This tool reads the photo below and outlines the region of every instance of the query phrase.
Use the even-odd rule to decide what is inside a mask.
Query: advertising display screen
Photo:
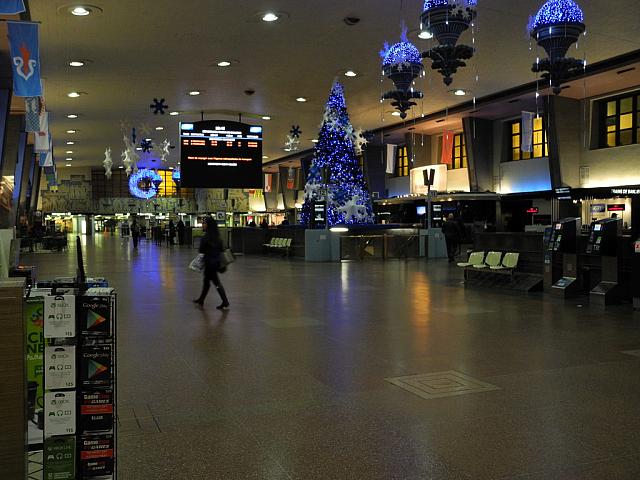
[[[180,127],[181,171],[181,186],[185,188],[238,188],[263,189],[262,160],[262,127],[227,121],[201,121],[191,123],[181,122]]]
[[[626,210],[626,205],[624,204],[611,204],[607,206],[607,210],[610,212],[622,212]]]

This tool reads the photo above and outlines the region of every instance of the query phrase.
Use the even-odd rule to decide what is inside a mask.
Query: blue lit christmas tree
[[[371,200],[356,153],[363,142],[361,132],[356,132],[350,122],[345,102],[343,85],[335,81],[326,106],[323,121],[314,153],[314,157],[305,188],[305,201],[302,211],[303,222],[307,225],[311,224],[314,204],[328,199],[327,208],[329,225],[364,223],[373,223],[374,219]]]

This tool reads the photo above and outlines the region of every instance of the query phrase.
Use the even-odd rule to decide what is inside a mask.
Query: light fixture
[[[453,91],[453,94],[456,96],[464,96],[468,93],[465,90],[461,89],[457,89]]]
[[[70,164],[66,164],[66,167],[70,167],[73,165]]]
[[[66,144],[69,145],[73,145],[76,143],[73,141],[67,141]]]
[[[67,93],[68,98],[69,97],[72,98],[76,98],[81,96],[81,93],[74,91]]]
[[[272,12],[269,12],[264,15],[263,14],[262,20],[266,22],[274,22],[278,20],[279,18],[279,16]]]
[[[71,134],[75,134],[77,131],[73,129],[69,129],[71,130],[67,130],[66,133]]]
[[[141,151],[142,149],[142,147],[136,147],[137,152],[138,151]]]
[[[357,73],[352,70],[349,70],[345,72],[344,75],[348,77],[356,77],[357,75]]]
[[[160,131],[164,130],[164,127],[160,126],[158,126],[154,128],[156,129],[154,130]]]
[[[175,116],[176,116],[180,114],[181,113],[177,111],[173,111],[168,115]]]
[[[146,138],[145,141],[150,142],[153,140],[150,138]]]
[[[349,228],[345,227],[333,227],[329,229],[333,233],[345,233],[349,231]]]
[[[84,6],[75,6],[70,9],[70,13],[75,16],[87,16],[91,14],[93,10]]]
[[[69,62],[69,66],[74,67],[81,67],[85,66],[86,62],[82,60],[74,60]]]
[[[284,148],[284,151],[286,152],[290,152],[293,150],[290,148]]]
[[[66,153],[67,154],[69,155],[74,153],[75,152],[71,150],[67,150]]]
[[[271,117],[269,116],[262,116],[261,118],[266,121],[271,120]]]
[[[77,114],[69,114],[68,113],[67,118],[71,119],[75,119],[79,117],[78,116]]]
[[[68,157],[64,159],[68,162],[73,160],[73,159],[72,157]]]
[[[392,114],[392,116],[400,117],[401,115],[402,114],[398,111],[394,111]]]
[[[188,95],[193,96],[197,96],[201,94],[201,92],[197,90],[193,90],[188,92]]]
[[[121,165],[117,168],[121,169],[125,168]]]
[[[427,40],[433,38],[434,35],[429,31],[427,30],[422,30],[418,35],[419,38]]]
[[[312,139],[311,142],[313,143],[317,143],[320,141],[317,139]]]
[[[296,97],[296,101],[302,103],[307,102],[307,98],[303,97],[298,97],[297,99]]]
[[[262,158],[265,160],[270,158],[269,157],[265,155],[264,154]]]
[[[219,61],[217,64],[218,67],[227,67],[231,66],[231,62],[226,60],[222,60],[224,61]]]

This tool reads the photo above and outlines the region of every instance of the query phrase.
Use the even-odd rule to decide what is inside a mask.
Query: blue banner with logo
[[[42,89],[40,77],[39,43],[38,38],[38,25],[33,23],[8,22],[8,30],[9,36],[11,61],[13,69],[13,95],[23,97],[34,97],[42,95]]]
[[[20,13],[25,12],[24,0],[0,0],[0,14],[7,15],[19,14]]]

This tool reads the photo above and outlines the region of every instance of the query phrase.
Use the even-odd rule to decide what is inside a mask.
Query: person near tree
[[[459,229],[454,219],[454,214],[449,214],[445,222],[443,223],[442,230],[444,234],[447,248],[447,252],[450,263],[454,262],[458,244],[459,240]]]
[[[203,285],[201,295],[193,302],[199,305],[203,306],[210,288],[210,283],[214,284],[223,302],[215,308],[219,310],[226,310],[230,305],[225,290],[220,280],[218,275],[221,265],[221,257],[223,250],[223,245],[217,224],[212,217],[205,217],[203,224],[203,229],[204,233],[200,244],[199,253],[204,255]]]
[[[133,241],[133,249],[137,249],[139,241],[140,234],[140,230],[136,219],[134,219],[132,224],[131,227],[131,234]]]
[[[177,223],[178,242],[180,246],[184,244],[185,229],[185,225],[181,217]]]

